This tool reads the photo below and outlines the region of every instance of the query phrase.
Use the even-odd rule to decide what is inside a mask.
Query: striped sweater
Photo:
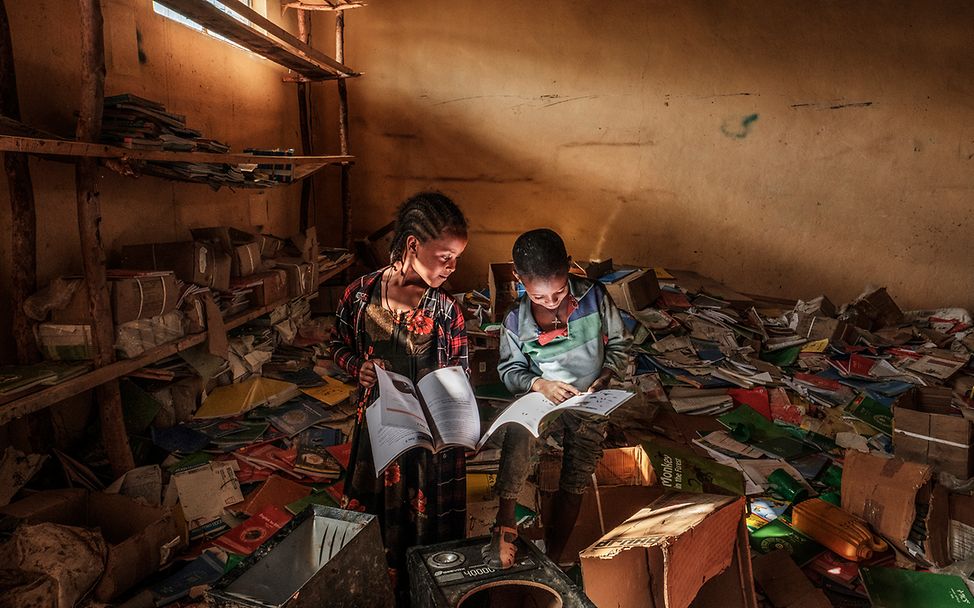
[[[539,342],[540,329],[531,312],[531,301],[523,294],[515,307],[506,315],[501,333],[499,373],[508,390],[519,396],[529,392],[532,383],[537,377],[565,382],[584,392],[599,375],[604,367],[610,369],[620,378],[624,375],[628,360],[627,351],[631,343],[631,337],[625,327],[618,309],[602,285],[585,278],[569,275],[569,292],[577,303],[577,307],[567,320],[568,336],[559,337],[544,345]]]

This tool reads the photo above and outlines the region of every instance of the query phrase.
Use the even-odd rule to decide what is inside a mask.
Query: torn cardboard
[[[580,554],[585,593],[599,606],[626,607],[685,608],[692,606],[751,607],[756,606],[751,574],[750,559],[744,525],[745,499],[706,494],[671,493],[657,499],[601,538]]]
[[[947,491],[933,480],[933,469],[930,465],[908,462],[900,458],[888,459],[847,449],[843,468],[841,492],[842,508],[865,521],[903,553],[923,559],[934,565],[943,566],[950,562],[947,545],[948,513]],[[927,536],[920,544],[920,550],[911,550],[908,541],[916,517],[918,502],[928,509],[923,519]]]

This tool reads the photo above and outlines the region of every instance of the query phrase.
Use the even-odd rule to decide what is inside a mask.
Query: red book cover
[[[344,469],[347,470],[349,466],[351,455],[351,442],[346,442],[346,443],[325,447],[326,451],[333,456]]]
[[[772,413],[767,389],[762,387],[748,389],[729,389],[727,392],[732,398],[736,405],[744,404],[749,406],[760,414],[769,421],[772,421]]]
[[[796,381],[812,386],[831,391],[836,391],[841,390],[842,386],[839,382],[815,375],[798,372],[793,376]]]
[[[236,554],[245,556],[251,553],[291,519],[290,515],[279,507],[272,505],[267,505],[260,512],[249,518],[243,523],[230,530],[215,540],[214,544]]]

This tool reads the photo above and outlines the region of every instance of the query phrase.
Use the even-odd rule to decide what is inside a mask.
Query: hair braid
[[[467,222],[462,212],[450,198],[438,192],[421,192],[407,199],[397,210],[395,227],[390,249],[390,262],[403,261],[407,237],[413,236],[422,243],[438,238],[448,233],[466,237],[467,231]]]

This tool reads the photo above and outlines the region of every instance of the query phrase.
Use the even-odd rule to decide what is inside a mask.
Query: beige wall
[[[974,260],[971,242],[974,177],[974,6],[960,2],[652,2],[473,2],[440,0],[384,1],[348,13],[347,62],[366,76],[350,83],[353,152],[361,158],[353,174],[353,194],[360,231],[382,225],[397,202],[420,188],[436,188],[456,197],[474,225],[459,284],[482,284],[488,261],[508,258],[513,239],[521,231],[546,224],[561,231],[575,257],[611,257],[618,261],[696,269],[746,291],[805,298],[824,292],[840,302],[855,296],[866,283],[886,285],[904,308],[953,304],[974,308],[968,271]]]
[[[103,0],[107,63],[106,94],[130,92],[164,103],[170,111],[187,115],[188,124],[203,131],[204,135],[230,144],[236,152],[248,147],[300,147],[295,85],[282,83],[284,68],[154,14],[150,0]],[[268,190],[214,191],[207,186],[172,182],[148,176],[137,179],[122,177],[104,168],[100,184],[103,219],[102,235],[106,249],[115,250],[126,244],[189,239],[189,228],[223,223],[240,227],[261,225],[274,234],[290,235],[298,229],[300,186]],[[66,0],[41,0],[29,2],[6,2],[11,25],[23,120],[29,124],[66,136],[72,135],[79,96],[79,39],[76,3]],[[41,285],[56,275],[80,272],[73,165],[37,159],[30,161],[36,196],[38,232],[38,278]],[[9,229],[0,231],[0,294],[9,289],[10,255]],[[0,175],[0,226],[10,226],[6,179]],[[0,360],[10,356],[9,325],[0,322]],[[0,297],[0,319],[10,319],[9,300]],[[282,23],[279,5],[273,0],[268,15]],[[293,11],[282,22],[294,32]]]

